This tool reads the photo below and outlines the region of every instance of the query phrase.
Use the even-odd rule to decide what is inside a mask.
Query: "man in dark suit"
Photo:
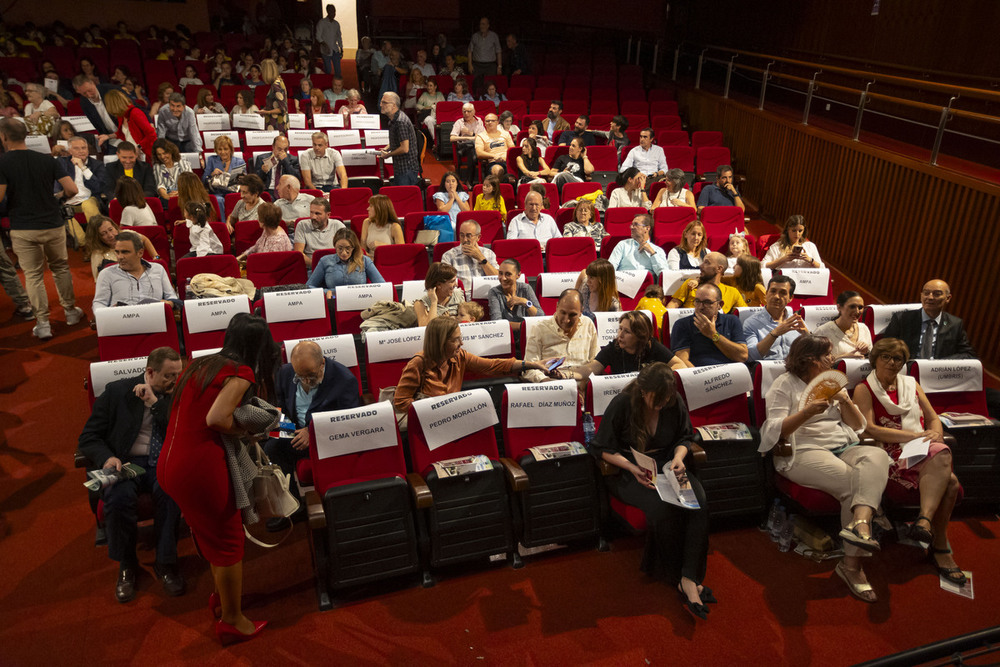
[[[154,530],[156,536],[156,554],[155,573],[169,596],[183,595],[185,582],[177,570],[176,534],[180,516],[180,509],[160,488],[156,480],[156,462],[166,431],[173,389],[182,370],[180,355],[170,347],[160,347],[150,353],[144,375],[112,381],[95,401],[92,412],[79,438],[78,447],[94,466],[108,472],[120,471],[125,463],[133,463],[146,471],[134,479],[123,479],[105,489],[103,495],[109,557],[120,564],[115,590],[116,599],[124,604],[135,596],[135,580],[138,564],[136,552],[137,532],[137,497],[142,492],[151,492],[155,501]]]
[[[89,156],[89,147],[84,137],[76,136],[69,140],[68,145],[69,154],[56,158],[68,176],[74,180],[78,190],[77,194],[67,200],[66,204],[74,206],[75,211],[84,213],[88,220],[95,215],[99,215],[104,207],[103,199],[107,188],[107,176],[103,160]]]
[[[265,444],[264,449],[272,463],[279,465],[285,473],[291,475],[298,460],[308,457],[310,440],[308,428],[314,413],[359,407],[359,390],[357,380],[345,366],[331,359],[325,358],[319,345],[311,341],[302,341],[293,348],[289,363],[283,365],[279,371],[276,385],[277,405],[282,411],[287,421],[294,423],[295,429],[292,438],[273,438]],[[287,519],[268,520],[268,530],[279,530],[287,525]]]
[[[139,182],[146,197],[158,197],[152,168],[148,163],[138,161],[138,152],[136,146],[130,142],[124,141],[117,146],[118,161],[110,163],[105,167],[107,184],[106,195],[109,200],[115,197],[115,191],[119,178],[126,176],[132,177]]]
[[[288,151],[289,143],[287,138],[283,135],[279,134],[272,143],[272,152],[258,156],[254,162],[254,171],[262,180],[265,188],[273,198],[277,198],[274,193],[282,175],[291,175],[301,180],[301,174],[298,157],[291,155]]]
[[[115,134],[118,128],[117,121],[105,108],[102,96],[110,86],[101,86],[106,90],[99,90],[97,85],[81,73],[73,79],[73,87],[79,98],[81,108],[84,114],[93,125],[98,134],[97,141],[98,149],[105,154],[110,154],[119,141]]]
[[[944,312],[944,308],[951,298],[950,288],[943,280],[935,279],[924,284],[921,294],[922,309],[897,312],[892,316],[883,336],[902,339],[909,348],[911,358],[930,359],[975,359],[976,354],[967,337],[962,319]]]

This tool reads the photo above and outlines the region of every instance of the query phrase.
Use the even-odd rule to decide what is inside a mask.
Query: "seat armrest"
[[[79,450],[74,451],[74,468],[87,468],[92,467],[92,463],[89,458],[85,455]]]
[[[700,444],[694,443],[688,443],[689,452],[693,461],[696,466],[702,466],[706,464],[708,460],[707,454]]]
[[[311,530],[319,530],[326,527],[326,522],[325,511],[321,500],[318,494],[315,490],[306,491],[305,500],[309,526]]]
[[[529,479],[527,475],[520,465],[511,459],[503,456],[499,461],[505,470],[513,491],[518,492],[526,491],[529,486]]]
[[[602,475],[605,476],[610,476],[615,475],[620,473],[621,469],[617,466],[613,465],[602,459],[598,459],[597,463]]]
[[[433,497],[429,488],[422,476],[419,473],[407,473],[407,480],[411,488],[417,509],[424,509],[430,507],[433,503]]]
[[[943,443],[952,448],[953,448],[957,445],[957,441],[954,435],[948,434],[944,434],[942,439]]]

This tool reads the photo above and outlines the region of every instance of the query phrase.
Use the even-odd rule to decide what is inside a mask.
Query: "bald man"
[[[568,289],[563,291],[558,300],[555,313],[552,317],[541,320],[531,327],[525,350],[525,361],[542,361],[550,359],[566,357],[562,367],[568,369],[572,367],[587,365],[599,352],[599,344],[595,325],[591,319],[582,315],[582,304],[580,293],[574,289]],[[531,369],[523,373],[523,379],[533,382],[541,382],[550,379],[542,371]],[[561,376],[567,378],[581,379],[578,374],[568,371]]]
[[[283,432],[283,437],[270,439],[264,446],[265,452],[273,463],[278,464],[284,472],[291,475],[298,460],[309,457],[309,428],[314,413],[358,407],[360,393],[357,379],[346,367],[330,358],[325,358],[322,350],[316,342],[302,341],[295,345],[290,356],[290,362],[283,365],[279,371],[276,386],[277,400],[275,404],[281,409],[284,416],[283,421],[293,423],[295,427],[293,431]],[[268,521],[268,530],[282,530],[287,524],[285,518]],[[297,496],[297,489],[291,489],[292,494]]]
[[[728,266],[727,258],[719,252],[710,252],[704,258],[699,268],[701,273],[699,278],[685,281],[673,296],[666,308],[694,307],[696,287],[703,284],[712,284],[719,288],[722,296],[722,311],[728,313],[735,307],[747,307],[741,293],[738,289],[722,283],[721,279]]]
[[[961,319],[944,311],[946,305],[950,302],[952,295],[949,285],[941,279],[932,279],[924,285],[920,294],[922,307],[917,310],[902,311],[894,313],[882,337],[900,338],[908,345],[911,358],[930,359],[976,359],[976,353],[968,339]]]
[[[497,113],[488,113],[484,119],[485,130],[477,135],[475,139],[475,147],[477,158],[482,161],[484,174],[489,174],[502,177],[507,170],[506,159],[508,149],[515,146],[509,133],[500,129]]]

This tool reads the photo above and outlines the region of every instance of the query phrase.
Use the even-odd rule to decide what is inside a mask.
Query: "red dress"
[[[251,368],[231,363],[223,368],[201,394],[196,384],[188,383],[179,401],[174,403],[157,468],[157,477],[162,488],[179,506],[191,530],[201,554],[214,566],[231,566],[242,560],[244,549],[243,518],[236,504],[221,434],[206,425],[206,416],[228,377],[236,376],[253,383],[255,379]]]
[[[129,125],[129,130],[133,138],[145,156],[147,164],[153,165],[152,147],[157,137],[156,131],[142,111],[133,105],[128,109],[127,118]],[[122,140],[126,139],[123,127],[126,117],[119,117],[118,124],[117,137]]]

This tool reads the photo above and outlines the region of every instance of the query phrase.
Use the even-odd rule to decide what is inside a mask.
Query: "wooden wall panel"
[[[722,130],[738,171],[748,177],[742,191],[779,225],[791,214],[805,215],[810,238],[816,242],[824,259],[857,281],[886,304],[918,301],[920,288],[930,278],[941,278],[950,283],[954,296],[948,309],[965,320],[972,341],[981,359],[995,373],[1000,365],[1000,187],[859,143],[838,135],[792,121],[702,91],[682,90],[678,95],[693,130]]]

